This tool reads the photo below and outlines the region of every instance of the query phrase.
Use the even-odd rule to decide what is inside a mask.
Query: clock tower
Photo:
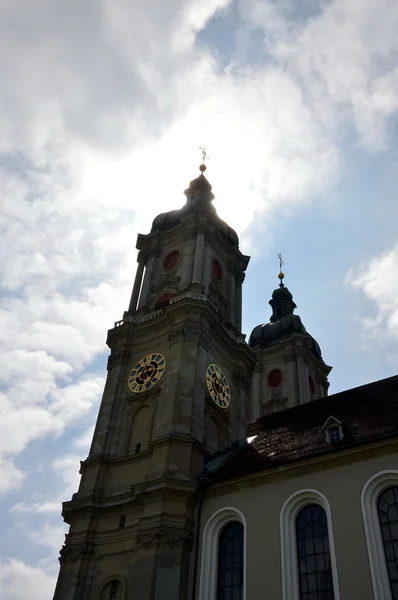
[[[137,236],[138,265],[128,310],[108,333],[107,343],[110,348],[107,379],[88,458],[81,463],[81,479],[78,491],[63,506],[63,516],[70,528],[60,555],[60,572],[53,600],[124,600],[132,598],[143,600],[185,600],[192,595],[192,550],[195,539],[199,495],[196,476],[202,471],[205,458],[246,437],[246,427],[249,416],[249,388],[256,357],[244,340],[241,330],[242,285],[249,258],[240,252],[237,233],[219,218],[212,204],[214,197],[202,164],[200,176],[191,182],[185,193],[187,199],[183,208],[156,216],[149,234]]]

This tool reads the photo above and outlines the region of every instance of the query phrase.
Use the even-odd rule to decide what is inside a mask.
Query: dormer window
[[[330,443],[335,443],[341,440],[341,437],[340,426],[334,425],[335,426],[330,426],[327,430],[327,435],[329,444]]]
[[[330,444],[335,444],[341,441],[344,437],[342,423],[340,420],[332,416],[330,416],[326,421],[322,427],[325,432],[326,441]]]

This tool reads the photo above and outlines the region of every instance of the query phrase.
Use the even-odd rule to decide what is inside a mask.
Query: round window
[[[274,388],[278,387],[281,384],[282,380],[282,373],[280,369],[273,369],[269,374],[268,379],[268,383],[269,387]]]
[[[168,254],[164,260],[164,267],[166,270],[170,270],[176,266],[179,261],[180,256],[179,252],[175,250]]]
[[[216,259],[214,257],[212,265],[212,269],[214,277],[218,280],[222,280],[223,274],[222,268],[220,262]]]
[[[309,387],[311,395],[314,395],[316,390],[315,385],[315,383],[313,378],[310,374],[308,377]]]

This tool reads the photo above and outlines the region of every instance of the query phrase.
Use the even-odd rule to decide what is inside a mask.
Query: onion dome
[[[207,167],[203,163],[200,167],[201,175],[190,182],[189,186],[184,193],[187,199],[186,203],[181,209],[159,214],[154,220],[152,224],[151,232],[160,231],[162,232],[170,229],[178,225],[183,217],[192,212],[198,207],[205,208],[215,217],[218,227],[224,236],[234,245],[238,246],[239,242],[237,234],[229,225],[219,218],[212,203],[215,197],[212,191],[212,186],[203,174]]]
[[[322,357],[320,346],[316,340],[308,333],[299,316],[293,314],[296,307],[291,292],[284,286],[283,281],[284,275],[281,271],[278,276],[281,280],[279,288],[275,289],[269,302],[273,311],[269,323],[261,324],[254,328],[249,339],[249,346],[254,349],[259,348],[265,348],[275,343],[283,338],[288,337],[295,333],[304,335],[310,340],[311,349],[316,356],[320,358]]]

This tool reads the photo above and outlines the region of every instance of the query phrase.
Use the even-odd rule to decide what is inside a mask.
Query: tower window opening
[[[125,527],[126,519],[126,515],[121,515],[119,521],[119,527],[120,529]]]
[[[110,593],[109,600],[116,600],[117,598],[118,582],[117,580],[113,580],[112,582],[111,580]]]
[[[310,375],[309,374],[308,379],[309,387],[311,395],[315,395],[315,393],[316,389],[314,380],[312,376]]]
[[[171,252],[165,257],[163,265],[165,270],[170,270],[174,268],[178,263],[180,259],[180,253],[175,250]]]
[[[176,295],[172,293],[167,293],[163,295],[157,300],[157,301],[155,305],[155,310],[159,310],[165,307],[169,304],[171,298],[172,298]]]
[[[137,443],[135,446],[135,454],[139,454],[141,450],[141,443]]]
[[[216,259],[214,257],[212,264],[212,271],[215,278],[216,279],[220,281],[222,280],[223,276],[223,271],[220,262]]]
[[[279,369],[273,369],[269,374],[268,379],[268,383],[269,387],[274,388],[278,387],[281,384],[282,380],[282,371]]]

